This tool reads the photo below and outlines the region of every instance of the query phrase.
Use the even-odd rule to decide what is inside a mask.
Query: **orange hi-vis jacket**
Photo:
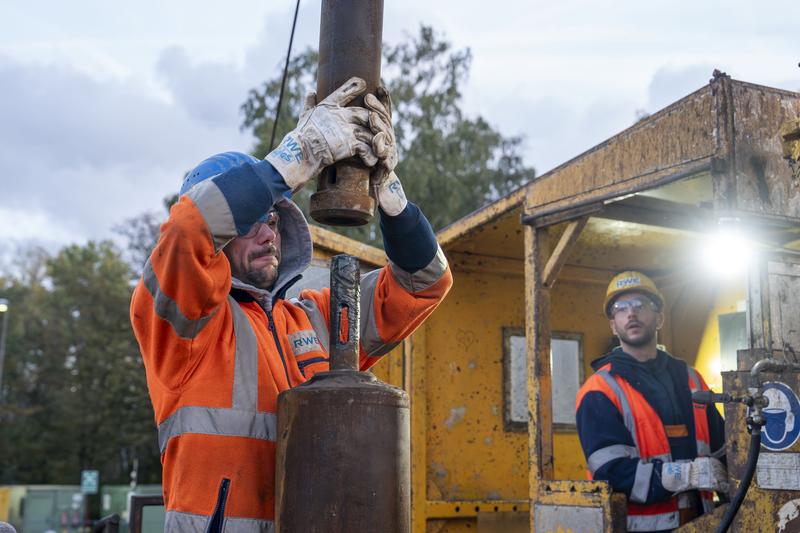
[[[277,394],[309,379],[314,373],[328,370],[329,291],[303,290],[297,299],[286,300],[281,297],[311,261],[311,239],[305,219],[295,205],[283,197],[273,205],[281,216],[282,253],[278,278],[271,293],[232,279],[229,261],[220,249],[243,230],[236,228],[230,202],[212,180],[206,180],[188,191],[173,208],[132,298],[131,320],[143,356],[162,458],[167,531],[273,532]],[[361,369],[366,369],[414,331],[447,294],[453,280],[440,247],[428,265],[410,274],[393,263],[361,277]]]
[[[694,502],[681,494],[674,495],[667,500],[648,504],[639,503],[645,501],[654,465],[651,460],[658,459],[664,462],[672,462],[667,430],[656,412],[643,395],[622,377],[611,373],[611,363],[599,368],[582,386],[576,398],[577,409],[587,394],[594,391],[602,392],[618,409],[635,445],[635,450],[624,444],[613,444],[594,451],[587,459],[589,480],[599,468],[611,461],[621,458],[639,458],[633,488],[627,506],[627,530],[632,531],[649,531],[670,530],[680,526],[680,509],[690,505]],[[711,439],[705,405],[693,402],[693,418],[698,457],[711,456]],[[702,377],[692,367],[687,367],[689,388],[691,392],[709,389]],[[701,499],[705,513],[713,511],[713,493],[701,491]]]

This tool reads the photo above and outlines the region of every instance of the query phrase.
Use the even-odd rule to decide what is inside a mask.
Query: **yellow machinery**
[[[412,396],[412,524],[414,532],[625,531],[625,496],[613,494],[606,483],[586,481],[584,458],[574,429],[574,391],[591,370],[589,363],[607,350],[612,337],[600,310],[606,285],[614,273],[631,267],[652,274],[667,298],[666,323],[659,340],[672,353],[698,368],[714,390],[746,394],[743,378],[757,358],[794,359],[794,346],[800,347],[800,178],[796,156],[799,140],[800,94],[740,82],[718,73],[710,84],[535,180],[527,186],[443,230],[438,236],[453,268],[455,283],[450,296],[405,347],[403,382]],[[754,482],[734,524],[733,531],[790,531],[800,507],[795,500],[800,494],[784,473],[800,456],[800,446],[796,442],[781,450],[763,448]],[[730,474],[734,488],[742,477],[748,436],[742,404],[727,404],[726,409]],[[747,262],[727,253],[745,250],[730,235],[746,238],[755,250],[749,266],[727,279],[721,274],[709,274],[702,261],[728,267]],[[772,437],[794,434],[794,421],[773,413]],[[714,514],[683,527],[687,530],[712,531],[721,516]],[[766,381],[783,383],[797,392],[796,374],[764,375]]]

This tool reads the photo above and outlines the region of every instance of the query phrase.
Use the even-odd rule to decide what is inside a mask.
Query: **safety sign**
[[[769,399],[769,405],[762,411],[767,422],[761,431],[761,443],[763,447],[775,451],[785,450],[793,446],[800,436],[800,401],[797,395],[786,383],[776,382],[766,382],[763,387],[765,396]]]
[[[85,494],[97,494],[98,490],[99,482],[99,471],[95,470],[81,470],[81,492]]]

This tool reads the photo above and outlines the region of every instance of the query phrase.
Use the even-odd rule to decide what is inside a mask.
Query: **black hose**
[[[723,533],[727,532],[745,497],[755,473],[761,445],[761,426],[756,426],[751,429],[751,433],[747,459],[745,467],[745,473],[739,485],[735,494],[715,532],[716,533]]]

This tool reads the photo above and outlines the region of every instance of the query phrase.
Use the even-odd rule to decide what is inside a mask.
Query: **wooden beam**
[[[711,209],[640,195],[636,195],[623,200],[607,204],[601,212],[593,215],[600,218],[700,233],[708,232],[716,227],[716,220]]]
[[[522,214],[522,224],[531,225],[537,228],[546,227],[584,216],[597,216],[604,208],[603,202],[589,204],[575,207],[571,207],[552,213],[545,215],[530,214],[530,215]]]
[[[565,262],[572,247],[580,235],[589,218],[585,216],[569,223],[547,262],[544,268],[542,277],[544,286],[550,288],[554,285],[559,273]]]
[[[444,250],[451,245],[463,237],[468,235],[472,232],[522,206],[525,195],[526,186],[522,187],[502,198],[465,216],[442,229],[437,232],[437,239]]]
[[[309,228],[314,246],[319,250],[323,250],[333,255],[341,253],[345,253],[355,256],[363,263],[378,267],[385,265],[387,262],[385,252],[381,249],[368,245],[313,224],[309,224]]]

